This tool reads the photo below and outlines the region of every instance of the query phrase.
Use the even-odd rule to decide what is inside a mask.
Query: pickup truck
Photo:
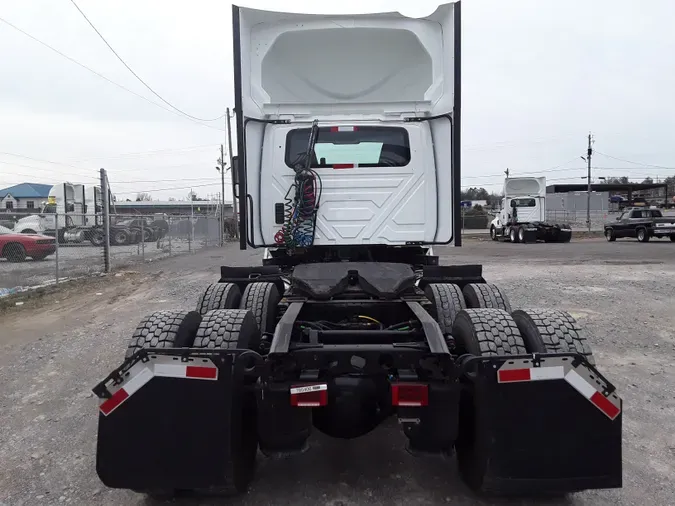
[[[604,225],[604,233],[607,241],[612,242],[618,238],[629,237],[635,237],[640,242],[647,242],[653,237],[660,238],[669,237],[671,241],[675,242],[675,216],[668,216],[664,217],[661,211],[657,209],[634,208],[630,208],[625,210],[614,222],[609,222]]]

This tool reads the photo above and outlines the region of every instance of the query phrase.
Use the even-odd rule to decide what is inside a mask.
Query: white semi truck
[[[541,241],[548,242],[570,242],[572,233],[570,226],[566,224],[548,223],[546,219],[546,177],[521,177],[519,178],[506,178],[504,185],[504,196],[499,214],[492,221],[490,227],[490,235],[493,241],[505,240],[515,243],[520,242],[524,243]]]
[[[97,246],[101,246],[104,241],[101,187],[64,182],[53,186],[48,197],[48,201],[41,206],[40,213],[28,216],[19,220],[14,227],[14,232],[30,234],[36,233],[58,237],[59,243],[80,243],[88,241]],[[110,244],[115,245],[130,244],[139,240],[139,234],[128,227],[110,224]]]
[[[426,18],[409,18],[394,12],[354,15],[300,14],[254,10],[233,5],[232,21],[241,249],[268,250],[261,265],[222,265],[192,310],[159,306],[139,323],[117,365],[110,364],[93,390],[99,400],[95,471],[106,486],[159,497],[245,493],[255,474],[257,455],[287,459],[286,470],[314,443],[313,430],[335,439],[357,439],[384,425],[390,436],[392,419],[403,432],[391,441],[404,444],[413,456],[433,455],[456,458],[456,465],[440,464],[438,474],[456,468],[466,483],[489,501],[497,496],[548,496],[622,485],[622,401],[614,386],[597,370],[588,340],[571,314],[555,309],[512,309],[505,289],[484,280],[481,265],[444,265],[441,260],[453,257],[447,246],[461,247],[460,188],[461,6],[445,3]],[[338,465],[327,454],[322,461],[339,471],[354,465],[349,460]],[[388,475],[384,458],[372,476]],[[434,245],[444,249],[443,258],[429,253]],[[283,498],[283,476],[273,478]]]

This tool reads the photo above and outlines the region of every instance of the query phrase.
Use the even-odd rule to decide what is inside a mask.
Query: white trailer
[[[493,241],[507,240],[513,243],[520,242],[569,242],[571,238],[571,228],[568,224],[547,223],[546,218],[546,177],[522,177],[520,178],[506,178],[504,185],[504,197],[501,203],[501,210],[491,223],[490,228],[490,235]]]

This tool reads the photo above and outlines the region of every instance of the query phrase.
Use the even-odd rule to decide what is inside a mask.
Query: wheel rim
[[[115,235],[116,242],[121,242],[119,243],[125,242],[126,236],[123,232],[120,232]]]
[[[639,241],[642,241],[644,238],[644,232],[643,230],[639,230],[638,232],[638,236],[637,237]]]
[[[606,238],[608,241],[611,240],[612,234],[613,233],[609,230],[608,229],[605,233]]]
[[[493,227],[491,227],[490,232],[491,238],[494,239],[496,238],[496,229],[493,225]]]
[[[510,229],[510,234],[509,232],[510,238],[513,242],[515,242],[516,236],[515,231],[514,229]]]
[[[518,233],[518,237],[521,242],[525,241],[524,240],[524,231],[523,229],[519,229]]]

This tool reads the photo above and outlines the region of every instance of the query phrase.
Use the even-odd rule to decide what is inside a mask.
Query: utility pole
[[[236,196],[236,179],[238,175],[235,175],[234,163],[232,145],[231,117],[229,107],[226,111],[226,117],[228,141],[228,147],[229,161],[231,173],[232,195],[233,216],[235,225],[235,237],[239,239],[239,227],[238,204]],[[241,152],[238,156],[242,156]]]
[[[588,135],[588,140],[587,155],[586,159],[588,168],[587,181],[587,223],[588,231],[591,232],[591,220],[590,216],[591,198],[591,159],[593,151],[592,148],[592,136],[590,132]]]
[[[218,166],[215,168],[221,173],[221,187],[220,210],[220,246],[222,247],[224,244],[224,226],[225,222],[224,205],[224,191],[225,186],[224,177],[225,170],[224,153],[224,147],[222,143],[220,146],[220,157],[217,162],[218,162]]]
[[[508,167],[505,171],[506,176],[507,180],[509,178],[509,174],[510,172]]]

